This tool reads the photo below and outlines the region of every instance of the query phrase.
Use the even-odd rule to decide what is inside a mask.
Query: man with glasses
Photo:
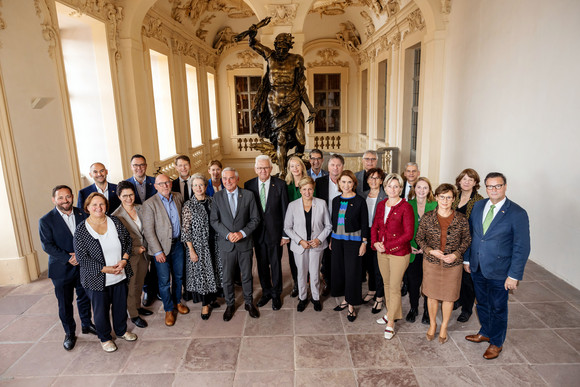
[[[130,163],[133,174],[134,175],[126,180],[134,185],[136,194],[135,199],[135,204],[141,204],[154,195],[157,191],[154,186],[155,182],[155,178],[151,176],[146,176],[147,168],[146,158],[142,155],[136,154],[132,156]]]
[[[321,150],[317,149],[313,149],[310,153],[310,162],[312,168],[308,169],[307,173],[312,179],[316,181],[316,179],[328,175],[328,172],[322,169],[323,159],[323,154]]]
[[[529,219],[526,211],[506,197],[507,182],[505,176],[497,171],[486,175],[485,184],[489,199],[476,202],[469,219],[472,242],[464,257],[464,269],[472,275],[477,302],[477,311],[481,326],[477,334],[466,336],[466,340],[477,343],[489,341],[489,346],[483,356],[486,360],[499,357],[506,336],[508,321],[508,302],[509,290],[515,290],[522,277],[530,251]]]
[[[363,160],[363,170],[359,171],[354,174],[357,179],[357,186],[356,193],[360,195],[364,192],[370,190],[367,180],[367,173],[369,170],[377,167],[378,156],[376,151],[372,150],[367,150],[363,155],[362,162]]]
[[[189,313],[189,308],[181,302],[185,254],[181,240],[181,217],[183,198],[179,192],[171,192],[171,180],[167,175],[161,174],[156,177],[155,186],[158,192],[143,204],[143,231],[148,244],[148,253],[155,257],[155,264],[158,276],[158,285],[165,312],[165,323],[168,327],[174,325],[177,312],[184,314]]]

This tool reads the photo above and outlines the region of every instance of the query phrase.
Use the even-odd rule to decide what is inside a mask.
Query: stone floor
[[[524,281],[510,299],[509,328],[504,350],[498,359],[488,361],[481,357],[487,345],[466,342],[464,336],[478,331],[478,321],[475,313],[468,323],[462,324],[456,321],[459,310],[453,313],[449,341],[443,345],[425,340],[426,326],[419,323],[398,322],[396,335],[390,342],[383,339],[383,328],[376,324],[369,305],[362,305],[358,311],[359,318],[353,323],[348,322],[345,312],[334,312],[335,299],[325,300],[323,312],[314,312],[311,303],[303,314],[295,311],[296,301],[288,296],[292,283],[286,272],[282,310],[274,312],[269,304],[262,308],[260,319],[251,319],[243,309],[238,309],[232,321],[225,323],[222,319],[224,307],[216,309],[208,322],[200,319],[200,304],[190,305],[192,313],[178,316],[175,327],[165,327],[161,302],[156,302],[154,308],[158,313],[148,318],[149,327],[141,330],[130,323],[128,328],[139,335],[138,341],[131,343],[118,340],[119,351],[111,354],[103,352],[95,336],[81,334],[74,350],[69,353],[62,348],[64,334],[57,315],[56,301],[50,280],[45,279],[17,287],[0,287],[0,385],[13,386],[194,386],[382,386],[548,385],[553,386],[578,386],[580,378],[580,292],[533,262],[528,262]],[[404,297],[404,314],[408,311],[408,297]],[[243,302],[238,293],[238,306]],[[255,277],[255,289],[260,288]]]

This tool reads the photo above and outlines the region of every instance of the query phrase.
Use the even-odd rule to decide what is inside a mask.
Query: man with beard
[[[79,208],[83,208],[85,200],[91,193],[96,192],[103,194],[107,199],[109,203],[109,210],[107,214],[111,214],[118,208],[121,203],[116,192],[117,184],[109,183],[107,181],[108,171],[103,163],[97,162],[90,166],[89,176],[94,180],[94,184],[88,186],[79,191],[77,206]]]

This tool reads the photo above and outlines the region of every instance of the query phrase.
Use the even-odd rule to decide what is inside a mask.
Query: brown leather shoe
[[[490,360],[490,359],[494,359],[498,357],[500,352],[502,351],[502,347],[498,347],[492,344],[490,344],[486,351],[483,355],[484,358]]]
[[[188,307],[186,305],[182,304],[177,304],[177,311],[181,314],[188,314],[190,311]]]
[[[490,339],[480,334],[475,334],[473,335],[469,335],[465,337],[466,340],[477,343],[484,342],[489,342]]]
[[[172,326],[176,323],[175,322],[176,315],[174,311],[169,311],[165,313],[165,322],[166,326]]]

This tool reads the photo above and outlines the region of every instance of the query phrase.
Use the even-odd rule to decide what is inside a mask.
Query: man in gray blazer
[[[357,179],[357,186],[356,193],[360,195],[364,192],[370,189],[369,185],[368,185],[366,176],[367,172],[371,169],[376,168],[377,164],[378,158],[377,152],[373,150],[367,150],[363,155],[363,170],[359,171],[354,174]]]
[[[244,189],[238,188],[239,174],[234,168],[228,167],[222,171],[222,181],[226,189],[214,194],[210,223],[218,235],[218,243],[223,269],[223,286],[227,307],[223,317],[224,321],[228,321],[232,318],[235,311],[235,298],[233,280],[235,266],[239,265],[241,273],[245,307],[251,318],[259,318],[259,313],[253,303],[252,272],[253,241],[251,235],[260,223],[260,216],[253,193]]]
[[[176,315],[176,310],[183,315],[189,313],[189,308],[181,303],[183,277],[185,262],[185,256],[181,239],[181,215],[183,200],[182,194],[175,192],[171,192],[171,180],[167,175],[161,174],[156,177],[155,187],[158,192],[143,203],[143,223],[144,235],[148,245],[148,254],[154,256],[158,276],[159,292],[166,312],[165,321],[166,326],[174,326]],[[169,276],[173,277],[171,282]]]

